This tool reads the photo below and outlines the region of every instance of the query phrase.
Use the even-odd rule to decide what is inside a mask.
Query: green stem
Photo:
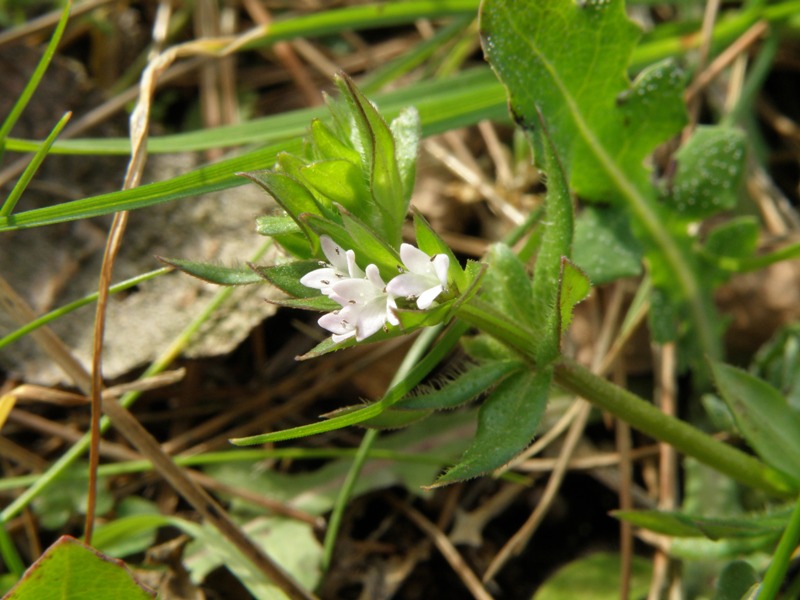
[[[794,484],[787,477],[751,456],[706,434],[683,421],[664,414],[658,408],[639,397],[593,373],[570,358],[561,357],[554,362],[554,381],[562,387],[582,397],[595,406],[610,413],[655,439],[669,444],[679,451],[700,461],[746,485],[778,495],[788,495],[797,491]],[[458,317],[516,350],[533,364],[535,355],[532,337],[519,327],[497,316],[486,303],[473,299],[458,310]]]
[[[706,434],[683,421],[666,415],[653,405],[622,388],[593,373],[570,358],[561,357],[555,364],[555,382],[562,387],[581,396],[595,406],[609,412],[644,433],[658,440],[669,444],[677,450],[702,462],[746,485],[778,495],[786,495],[796,491],[795,486],[786,476],[749,455]]]
[[[784,581],[793,553],[800,543],[800,497],[797,502],[767,571],[757,597],[762,600],[771,600],[776,598]]]
[[[524,328],[519,324],[510,321],[486,302],[478,298],[473,298],[461,305],[457,312],[457,316],[463,321],[489,334],[520,353],[525,358],[534,363],[533,340],[533,333]]]

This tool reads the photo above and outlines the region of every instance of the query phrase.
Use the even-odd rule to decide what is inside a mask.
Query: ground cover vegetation
[[[800,541],[799,151],[796,101],[800,2],[677,2],[458,0],[394,2],[85,2],[0,3],[0,65],[7,92],[0,101],[0,240],[1,496],[0,589],[11,598],[149,598],[794,598],[800,594],[793,557]]]

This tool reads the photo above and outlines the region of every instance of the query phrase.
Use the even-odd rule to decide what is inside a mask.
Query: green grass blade
[[[24,110],[42,78],[58,46],[67,23],[72,4],[71,0],[65,4],[61,17],[50,41],[43,55],[20,96],[0,128],[0,157],[5,147],[5,140]]]
[[[227,159],[165,181],[142,186],[134,189],[110,193],[24,212],[0,218],[0,232],[40,226],[102,215],[124,210],[131,210],[245,184],[247,180],[237,176],[237,172],[269,168],[274,164],[278,151],[299,152],[302,146],[299,138],[293,138],[234,158]],[[474,69],[450,79],[422,84],[377,98],[385,114],[393,118],[402,107],[414,104],[419,110],[423,126],[423,135],[431,135],[476,123],[484,119],[507,120],[504,92],[488,69]]]
[[[38,169],[46,157],[52,145],[68,122],[73,113],[67,111],[57,123],[44,142],[36,152],[31,161],[24,171],[0,209],[0,217],[4,217],[11,214],[22,194],[25,190]]]
[[[0,339],[0,349],[5,347],[15,342],[31,332],[73,311],[96,301],[98,296],[96,292],[51,311],[1,338]],[[109,292],[113,294],[123,291],[155,277],[171,272],[171,268],[161,268],[123,281],[110,287]]]

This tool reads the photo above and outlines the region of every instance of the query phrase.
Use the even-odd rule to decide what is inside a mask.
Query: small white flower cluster
[[[447,290],[447,277],[449,266],[449,257],[442,253],[432,257],[410,244],[401,244],[400,257],[407,270],[396,276],[386,284],[381,277],[378,268],[372,263],[362,271],[356,263],[354,250],[342,250],[330,237],[323,235],[320,239],[323,251],[329,262],[303,276],[299,282],[307,287],[317,289],[340,305],[340,309],[324,315],[317,321],[321,326],[331,332],[333,341],[337,343],[354,336],[357,341],[369,338],[387,324],[398,325],[396,297],[416,300],[417,308],[426,310],[442,292]]]

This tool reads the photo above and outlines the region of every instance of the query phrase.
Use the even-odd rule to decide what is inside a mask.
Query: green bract
[[[345,102],[339,104],[327,99],[333,118],[332,124],[315,119],[302,157],[282,152],[274,169],[245,174],[271,194],[297,226],[306,238],[307,248],[298,248],[295,238],[287,247],[279,235],[286,235],[286,216],[261,217],[258,230],[272,236],[291,254],[309,257],[319,254],[318,236],[325,233],[343,248],[359,248],[364,261],[378,265],[383,273],[396,268],[397,258],[391,256],[391,249],[399,249],[403,221],[407,213],[414,181],[416,157],[420,132],[419,116],[414,108],[404,109],[391,124],[387,124],[377,110],[361,93],[349,78],[341,76],[335,80]]]

